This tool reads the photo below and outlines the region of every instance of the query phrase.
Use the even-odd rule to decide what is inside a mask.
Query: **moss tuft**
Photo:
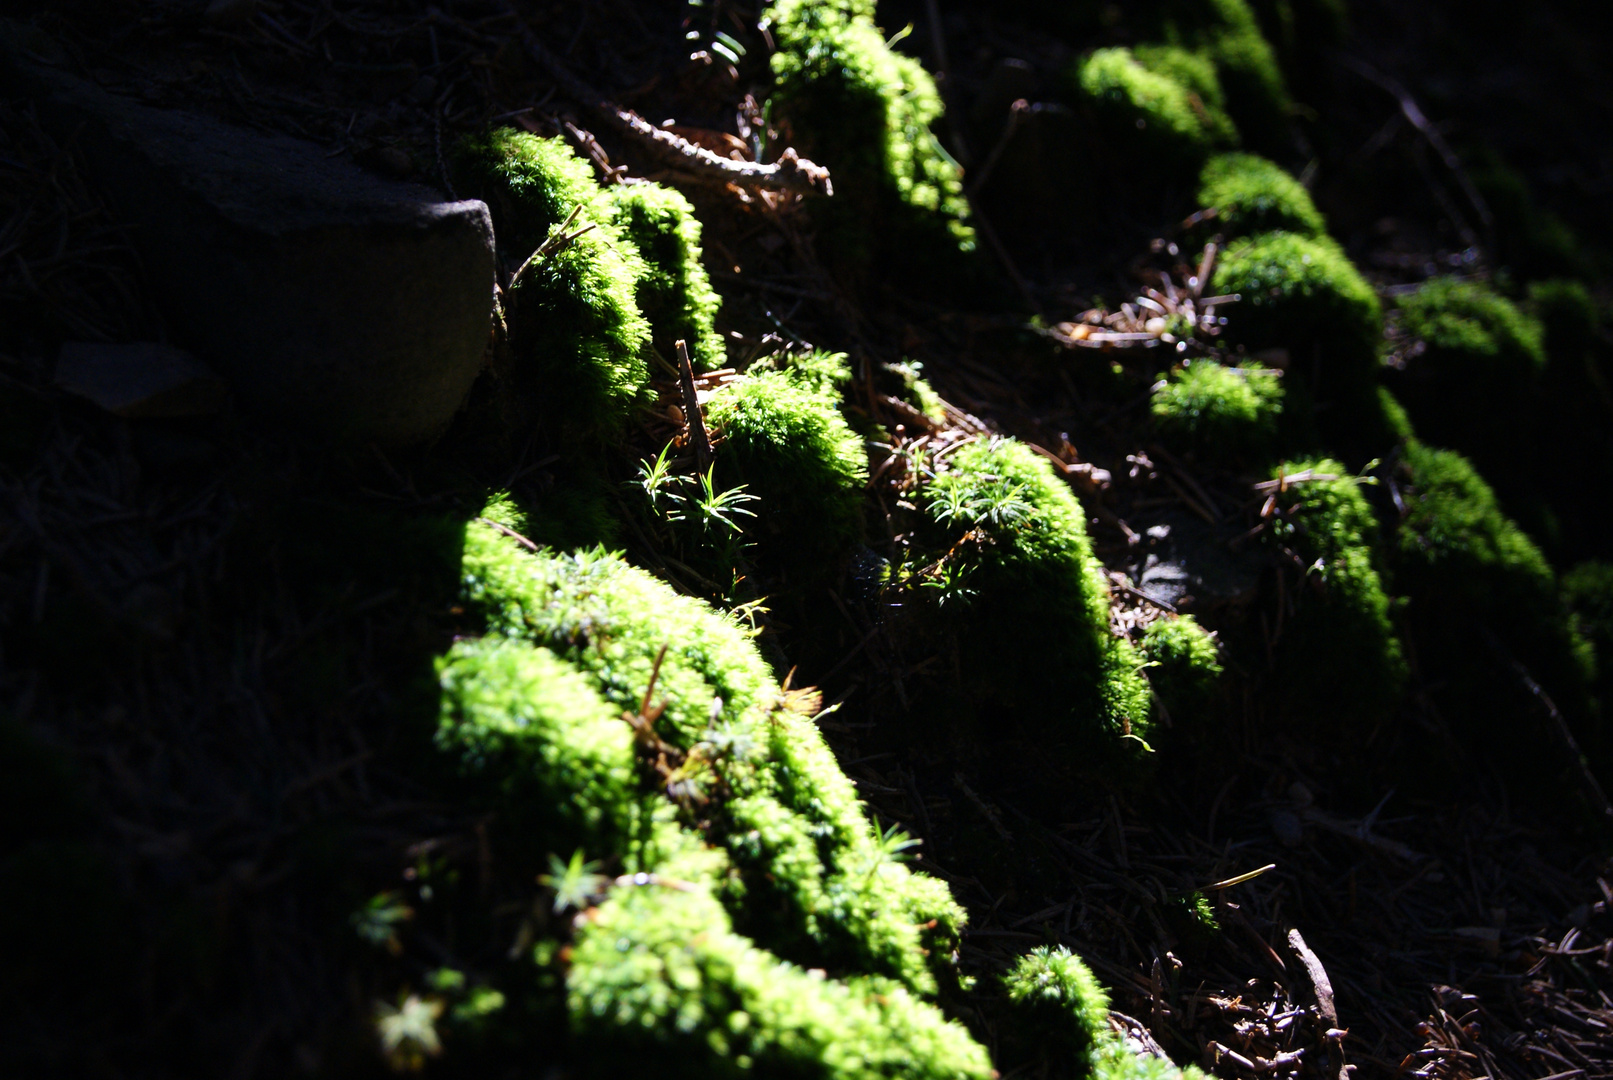
[[[1225,99],[1215,65],[1211,60],[1204,56],[1173,45],[1138,45],[1132,51],[1135,61],[1148,71],[1169,78],[1188,91],[1187,103],[1203,126],[1211,142],[1235,146],[1239,134],[1225,111]]]
[[[1255,350],[1273,348],[1287,349],[1292,361],[1285,426],[1303,435],[1312,418],[1298,415],[1300,402],[1309,402],[1318,410],[1314,421],[1325,436],[1366,456],[1379,452],[1392,437],[1377,394],[1378,350],[1382,328],[1382,310],[1375,292],[1332,240],[1274,231],[1234,241],[1223,254],[1213,275],[1212,288],[1218,293],[1238,293],[1243,300],[1228,308],[1227,340]]]
[[[1285,715],[1318,731],[1332,724],[1346,742],[1368,733],[1395,710],[1407,674],[1402,648],[1391,619],[1391,610],[1378,563],[1379,528],[1371,507],[1360,490],[1361,482],[1335,460],[1318,459],[1284,463],[1273,478],[1312,474],[1310,479],[1293,481],[1277,498],[1286,513],[1271,531],[1275,541],[1293,551],[1306,566],[1303,581],[1289,591],[1293,602],[1277,649],[1278,688]]]
[[[1191,712],[1204,706],[1212,695],[1217,681],[1223,673],[1216,640],[1190,615],[1156,620],[1145,630],[1141,650],[1150,665],[1149,676],[1152,687],[1178,721],[1190,719]]]
[[[1108,1036],[1109,997],[1086,964],[1064,947],[1041,946],[1020,957],[1003,980],[1012,1009],[1013,1025],[1026,1042],[1055,1044],[1060,1056],[1088,1054]]]
[[[1297,179],[1269,160],[1248,153],[1225,153],[1211,158],[1200,173],[1198,200],[1201,207],[1216,208],[1217,214],[1209,226],[1230,238],[1274,231],[1282,231],[1311,238],[1326,236],[1326,226],[1309,193]]]
[[[567,994],[575,1031],[606,1076],[640,1065],[674,1076],[784,1075],[819,1078],[908,1077],[964,1078],[992,1075],[986,1053],[960,1026],[898,985],[876,979],[828,980],[781,961],[732,931],[721,907],[703,890],[622,887],[590,915],[574,944]]]
[[[1151,410],[1162,437],[1168,442],[1222,460],[1260,455],[1271,450],[1276,441],[1283,405],[1282,389],[1278,373],[1250,363],[1230,368],[1206,359],[1172,370],[1170,378],[1155,385]]]
[[[648,400],[648,369],[643,356],[651,330],[636,302],[637,287],[650,271],[635,247],[611,221],[611,210],[587,163],[577,158],[561,138],[545,139],[501,128],[482,137],[465,139],[455,151],[456,174],[465,192],[486,200],[492,210],[503,259],[512,273],[581,207],[571,229],[592,226],[590,231],[526,266],[505,294],[514,371],[509,372],[513,393],[574,432],[596,434],[620,429],[634,407]],[[520,425],[527,410],[517,409],[513,424]]]
[[[862,490],[867,478],[867,459],[863,444],[838,411],[838,399],[819,387],[837,378],[844,360],[832,354],[816,354],[817,359],[801,358],[786,372],[760,371],[725,386],[711,397],[707,419],[721,434],[717,466],[759,498],[757,533],[765,559],[770,556],[786,574],[804,574],[846,550],[861,532]]]
[[[1577,565],[1562,577],[1563,601],[1571,614],[1576,632],[1593,647],[1599,691],[1605,700],[1608,686],[1613,684],[1613,563],[1589,561]],[[1604,708],[1611,702],[1604,700]]]
[[[1152,705],[1135,649],[1109,632],[1108,585],[1086,534],[1084,512],[1068,486],[1054,474],[1047,461],[1025,445],[1008,439],[977,440],[946,459],[948,471],[939,474],[922,494],[944,557],[938,565],[959,584],[961,604],[949,604],[959,645],[965,695],[996,720],[1022,727],[1029,722],[1053,746],[1091,745],[1124,733],[1144,735]]]
[[[1483,380],[1507,374],[1537,373],[1546,363],[1541,325],[1487,285],[1440,276],[1425,282],[1416,291],[1399,299],[1398,307],[1405,330],[1422,344],[1425,352],[1412,363],[1436,366],[1443,380]]]
[[[872,0],[781,0],[765,11],[777,49],[771,60],[776,87],[770,102],[773,116],[789,126],[800,152],[831,168],[836,194],[821,210],[834,228],[836,245],[856,264],[878,256],[922,266],[919,260],[974,250],[974,233],[968,225],[961,170],[931,130],[944,111],[935,82],[918,61],[891,50],[875,21]]]
[[[1172,66],[1181,71],[1187,64],[1162,65],[1163,70],[1152,70],[1126,47],[1099,48],[1080,62],[1075,74],[1076,90],[1090,105],[1107,136],[1124,145],[1132,145],[1168,164],[1197,161],[1218,145],[1224,145],[1232,140],[1230,125],[1211,111],[1196,92],[1173,76]],[[1157,50],[1151,54],[1158,63],[1165,54]]]
[[[663,358],[675,363],[675,341],[685,340],[697,371],[722,367],[727,355],[713,323],[721,302],[701,262],[701,226],[688,201],[677,191],[650,182],[615,186],[608,191],[613,222],[635,246],[647,265],[635,291],[638,304],[651,326],[653,344]]]

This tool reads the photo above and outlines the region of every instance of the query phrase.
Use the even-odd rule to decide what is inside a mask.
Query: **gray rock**
[[[487,207],[480,201],[444,202],[430,189],[377,178],[300,140],[245,131],[202,116],[151,108],[112,94],[70,73],[58,47],[24,25],[0,20],[0,80],[31,100],[62,143],[72,142],[115,217],[127,225],[175,338],[224,376],[242,407],[345,439],[395,445],[428,439],[446,428],[482,366],[490,325],[494,278],[492,231]]]
[[[114,344],[71,342],[63,345],[53,379],[60,388],[89,400],[109,412],[129,418],[169,418],[210,414],[221,409],[228,397],[220,378],[181,349],[154,343]]]

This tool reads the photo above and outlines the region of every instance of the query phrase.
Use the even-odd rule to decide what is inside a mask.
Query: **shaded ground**
[[[400,972],[355,935],[348,916],[379,892],[407,893],[429,862],[481,876],[494,908],[530,906],[533,889],[488,864],[482,823],[441,802],[427,780],[431,658],[444,647],[456,580],[456,537],[439,519],[469,512],[485,487],[546,488],[558,448],[535,443],[491,478],[435,456],[336,455],[233,415],[186,422],[113,421],[51,388],[47,371],[59,340],[160,336],[134,257],[73,172],[72,147],[33,126],[25,103],[9,102],[3,120],[8,259],[0,271],[13,318],[0,345],[5,401],[0,597],[5,634],[0,686],[9,720],[68,752],[78,779],[57,779],[45,754],[8,799],[3,898],[17,971],[3,995],[6,1039],[29,1059],[81,1075],[262,1075],[380,1069],[365,1022]],[[1066,942],[1097,968],[1138,1039],[1226,1076],[1338,1073],[1339,1053],[1363,1075],[1569,1077],[1613,1076],[1613,873],[1603,840],[1525,804],[1476,759],[1458,791],[1418,783],[1416,753],[1463,754],[1434,710],[1416,708],[1366,744],[1369,768],[1334,744],[1272,729],[1252,676],[1228,702],[1216,754],[1162,751],[1156,787],[1043,775],[1036,746],[1003,745],[980,757],[881,723],[937,657],[901,655],[879,606],[846,585],[810,642],[781,615],[773,648],[844,707],[823,725],[875,813],[926,839],[921,865],[948,880],[971,913],[964,968],[989,977],[1032,943]],[[1236,537],[1259,520],[1248,480],[1170,460],[1138,435],[1145,401],[1096,401],[1047,360],[1054,347],[1023,327],[1032,301],[1053,321],[1130,287],[1122,271],[1166,222],[1107,220],[1098,206],[1083,241],[1004,220],[1008,259],[1029,287],[989,313],[940,311],[881,287],[848,294],[812,257],[810,205],[692,186],[735,364],[802,339],[871,361],[918,358],[952,407],[943,430],[926,433],[870,393],[867,412],[909,440],[1001,430],[1109,474],[1083,487],[1101,557],[1143,586],[1148,525],[1170,520]],[[1395,79],[1467,161],[1494,147],[1595,252],[1608,250],[1609,97],[1594,35],[1550,11],[1359,4],[1345,53],[1378,82],[1334,56],[1297,95],[1328,105],[1314,137],[1318,200],[1357,261],[1390,287],[1441,265],[1491,266],[1504,243],[1384,82]],[[233,25],[205,22],[189,7],[83,6],[43,16],[98,80],[149,99],[308,138],[380,171],[442,184],[441,145],[497,117],[560,134],[639,175],[663,175],[596,127],[519,49],[501,4],[454,4],[430,17],[403,5],[334,7],[286,0]],[[531,12],[539,32],[616,99],[713,147],[742,142],[735,117],[760,61],[747,53],[732,76],[711,44],[711,18],[750,41],[755,11],[601,3]],[[954,116],[985,98],[999,59],[1027,59],[1043,79],[1075,51],[987,14],[962,9],[943,16]],[[1170,915],[1180,896],[1275,863],[1264,875],[1211,892],[1223,934],[1200,941]],[[1232,567],[1224,593],[1199,598],[1203,615],[1272,603],[1273,570]],[[1288,930],[1296,927],[1331,979],[1336,1014],[1321,1005]],[[650,418],[612,472],[620,480],[674,429]],[[933,65],[926,9],[881,13],[887,27],[915,21],[914,52]],[[1117,621],[1145,623],[1160,605],[1117,587]],[[409,940],[411,955],[457,948],[422,925]],[[963,136],[977,160],[994,119],[985,114]],[[1605,539],[1569,537],[1573,557],[1611,553]],[[628,538],[629,554],[653,566],[658,555]],[[992,1046],[987,1014],[964,1015]],[[1540,720],[1520,691],[1519,723]]]

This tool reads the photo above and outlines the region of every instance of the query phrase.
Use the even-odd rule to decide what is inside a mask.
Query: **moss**
[[[1277,651],[1277,679],[1282,707],[1288,718],[1319,732],[1331,728],[1346,741],[1361,739],[1395,710],[1406,676],[1406,667],[1379,565],[1377,520],[1357,481],[1338,460],[1314,459],[1286,463],[1273,474],[1275,478],[1312,473],[1312,479],[1294,482],[1277,498],[1285,517],[1272,528],[1273,539],[1296,553],[1306,567],[1302,582],[1290,590],[1291,602]]]
[[[503,260],[512,273],[580,207],[571,230],[592,226],[591,230],[525,268],[505,294],[513,364],[510,393],[571,431],[592,434],[620,429],[635,406],[648,401],[648,371],[643,354],[650,339],[650,326],[637,306],[637,289],[650,272],[633,243],[617,228],[589,165],[576,157],[561,138],[543,139],[506,128],[463,141],[455,152],[456,174],[466,193],[485,199],[492,209]],[[510,423],[520,428],[527,420],[531,408],[516,407]]]
[[[1228,111],[1250,144],[1275,149],[1285,144],[1291,102],[1273,51],[1260,32],[1243,0],[1216,0],[1215,6],[1232,16],[1224,25],[1208,32],[1200,48],[1214,61],[1226,94]]]
[[[654,183],[622,184],[609,189],[612,220],[633,243],[647,264],[636,290],[637,303],[652,327],[652,342],[663,358],[675,363],[675,341],[685,340],[697,371],[722,367],[727,354],[713,324],[720,301],[701,262],[701,226],[688,201],[676,191]]]
[[[1483,379],[1506,373],[1536,373],[1545,366],[1546,360],[1541,325],[1483,283],[1462,281],[1451,277],[1435,277],[1425,282],[1414,292],[1400,298],[1397,305],[1406,331],[1422,343],[1426,351],[1415,362],[1439,366],[1441,376],[1451,379]]]
[[[1267,159],[1247,153],[1226,153],[1212,157],[1200,172],[1198,202],[1203,207],[1214,207],[1218,214],[1207,226],[1229,238],[1275,231],[1282,231],[1311,238],[1326,236],[1326,226],[1309,193],[1297,179]]]
[[[1582,283],[1574,280],[1556,279],[1532,283],[1528,289],[1529,304],[1540,323],[1550,367],[1577,364],[1595,346],[1600,317],[1596,304],[1589,291]]]
[[[974,250],[960,168],[931,131],[944,109],[934,81],[918,61],[891,50],[875,21],[873,0],[780,0],[764,12],[777,48],[771,62],[776,86],[769,103],[773,116],[790,127],[798,151],[831,168],[836,195],[821,210],[836,233],[831,239],[855,265],[883,256],[934,274],[924,259],[955,263],[958,252]]]
[[[977,440],[946,459],[948,471],[939,474],[922,494],[943,559],[961,588],[960,604],[943,605],[941,613],[957,634],[965,695],[994,721],[1022,730],[1029,724],[1051,746],[1090,746],[1122,733],[1144,735],[1152,705],[1134,648],[1109,632],[1108,586],[1085,531],[1085,514],[1067,485],[1055,475],[1046,460],[1025,445],[1008,439]]]
[[[1588,561],[1578,564],[1563,576],[1561,585],[1564,604],[1570,612],[1577,634],[1594,648],[1595,668],[1600,692],[1605,698],[1607,686],[1613,685],[1613,564],[1599,561]],[[1611,703],[1604,700],[1604,708]]]
[[[948,972],[964,916],[943,885],[909,873],[866,819],[853,787],[810,720],[789,710],[753,643],[734,619],[672,589],[606,552],[528,553],[490,526],[475,524],[466,532],[465,605],[484,620],[487,632],[546,648],[581,673],[615,716],[639,710],[663,645],[667,649],[656,682],[657,735],[688,755],[684,777],[667,793],[699,801],[704,840],[728,854],[734,871],[714,884],[745,934],[801,963],[895,978],[916,992],[935,992],[938,972]],[[549,700],[535,683],[528,694],[522,680],[553,667],[549,660],[517,660],[501,650],[471,652],[490,673],[448,696],[444,708],[468,713],[463,701],[481,702],[475,717],[494,717],[501,706],[513,718],[503,722],[446,720],[455,731],[490,731],[507,747],[511,728],[563,731],[578,744],[562,755],[573,786],[619,775],[619,752],[605,771],[601,733],[573,684],[554,689],[570,721],[536,711]],[[480,745],[455,737],[462,753],[478,761]],[[495,521],[508,507],[492,506],[483,515]],[[558,775],[546,757],[526,771],[542,767]],[[639,812],[629,807],[608,820]]]
[[[1469,176],[1492,213],[1497,258],[1523,280],[1584,275],[1592,268],[1578,237],[1557,215],[1538,206],[1524,178],[1491,151],[1481,149],[1468,167]]]
[[[1106,136],[1121,143],[1135,146],[1142,155],[1158,157],[1160,165],[1184,164],[1200,159],[1216,146],[1230,142],[1230,127],[1222,125],[1193,90],[1165,71],[1152,70],[1127,48],[1115,47],[1098,49],[1081,61],[1074,76],[1079,95],[1089,104]]]
[[[1058,1056],[1087,1055],[1108,1036],[1109,997],[1085,963],[1064,947],[1041,946],[1020,957],[1003,979],[1011,1009],[1012,1025],[1019,1040],[1029,1043],[1052,1043]]]
[[[837,396],[852,379],[848,354],[818,349],[803,352],[781,353],[751,367],[753,371],[773,369],[786,371],[791,380],[807,390],[831,398]]]
[[[1299,435],[1313,421],[1328,439],[1369,457],[1392,438],[1377,395],[1378,349],[1382,328],[1382,309],[1374,291],[1333,241],[1274,231],[1234,241],[1223,254],[1211,280],[1215,293],[1238,293],[1243,300],[1228,308],[1227,341],[1253,349],[1280,348],[1288,351],[1291,362],[1285,427]],[[1306,403],[1317,409],[1314,419],[1302,407]]]
[[[1177,720],[1189,720],[1191,711],[1201,708],[1208,702],[1223,671],[1215,638],[1190,615],[1156,620],[1146,628],[1141,648],[1143,655],[1150,664],[1149,679],[1154,690]]]
[[[1535,544],[1502,512],[1494,494],[1466,457],[1410,441],[1399,469],[1406,506],[1396,542],[1397,575],[1409,597],[1421,664],[1427,678],[1441,680],[1438,696],[1466,734],[1524,770],[1541,767],[1541,740],[1519,726],[1523,691],[1502,656],[1514,657],[1544,686],[1588,747],[1601,743],[1590,722],[1587,688],[1593,665],[1590,649],[1568,618],[1551,569]]]
[[[886,365],[887,370],[899,377],[902,383],[900,396],[934,423],[942,423],[945,418],[945,408],[943,400],[924,376],[922,365],[916,361],[905,360],[896,364]]]
[[[985,1052],[962,1027],[896,985],[880,980],[823,978],[780,961],[732,931],[722,908],[702,890],[620,888],[588,917],[574,947],[567,989],[574,1028],[600,1075],[615,1075],[638,1064],[672,1076],[787,1075],[805,1077],[986,1077],[992,1074]]]
[[[862,489],[867,479],[867,458],[861,439],[853,432],[839,412],[837,399],[815,387],[833,378],[822,361],[791,366],[790,373],[763,370],[725,386],[711,397],[707,420],[720,432],[722,441],[718,449],[719,470],[761,499],[758,509],[758,539],[765,565],[769,560],[786,575],[809,575],[848,548],[861,532]]]
[[[1169,78],[1188,91],[1188,104],[1202,124],[1211,142],[1233,145],[1238,141],[1238,133],[1225,111],[1225,99],[1214,63],[1204,56],[1173,45],[1138,45],[1132,51],[1135,61],[1148,71]]]
[[[1276,441],[1283,403],[1279,374],[1250,363],[1230,368],[1205,359],[1174,369],[1169,378],[1155,385],[1151,409],[1155,423],[1165,441],[1222,460],[1259,455],[1270,450]]]

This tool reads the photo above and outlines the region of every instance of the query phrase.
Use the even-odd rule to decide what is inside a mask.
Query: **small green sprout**
[[[554,891],[553,910],[557,915],[570,908],[582,909],[595,897],[603,893],[609,878],[596,872],[600,865],[599,861],[585,861],[583,850],[577,849],[567,863],[562,863],[557,856],[549,854],[550,873],[539,875],[540,884]]]
[[[392,955],[401,953],[401,944],[397,936],[398,926],[413,917],[414,911],[404,903],[396,892],[387,891],[374,896],[358,911],[352,914],[350,921],[361,938],[373,946],[386,948]]]

